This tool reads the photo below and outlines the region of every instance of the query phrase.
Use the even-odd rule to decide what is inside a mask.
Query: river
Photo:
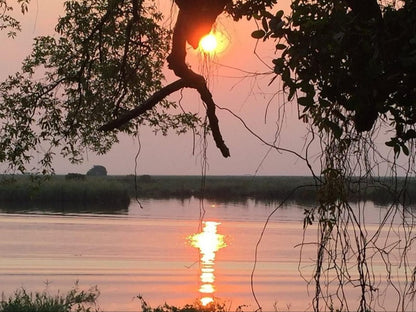
[[[143,200],[140,205],[133,201],[128,210],[117,214],[91,213],[45,213],[23,210],[18,213],[6,213],[0,209],[0,288],[7,296],[22,287],[30,291],[66,292],[77,282],[83,290],[95,285],[100,289],[99,305],[103,311],[140,311],[140,303],[136,296],[140,295],[153,307],[165,303],[182,306],[204,298],[219,298],[233,311],[240,305],[245,305],[245,311],[255,311],[258,307],[251,288],[251,276],[255,262],[255,248],[267,218],[275,206],[249,200],[244,203],[221,203],[208,200],[202,201],[192,198],[185,200]],[[302,311],[311,310],[311,300],[313,293],[299,273],[299,246],[303,238],[303,207],[292,204],[281,208],[271,217],[258,248],[256,267],[253,277],[255,297],[265,311]],[[385,210],[370,205],[367,223],[377,225]]]

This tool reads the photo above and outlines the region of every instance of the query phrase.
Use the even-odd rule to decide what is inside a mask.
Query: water
[[[250,277],[253,269],[256,245],[267,217],[276,206],[249,201],[245,203],[229,204],[205,201],[203,207],[197,199],[183,200],[148,200],[142,202],[143,210],[133,201],[128,210],[114,215],[89,213],[79,214],[39,213],[29,212],[14,214],[0,213],[0,289],[7,295],[21,287],[31,291],[41,291],[46,289],[52,293],[68,291],[77,280],[82,289],[97,285],[101,293],[98,303],[104,311],[138,311],[140,306],[137,296],[141,295],[153,307],[166,302],[173,305],[183,305],[207,296],[222,299],[234,311],[238,305],[247,305],[246,310],[257,310],[257,305],[252,294]],[[312,290],[309,294],[305,281],[299,274],[299,245],[302,241],[303,207],[292,205],[282,208],[271,218],[258,250],[254,282],[255,294],[264,311],[271,311],[276,307],[280,310],[301,311],[310,310]],[[190,236],[201,232],[204,225],[201,220],[215,223],[215,233],[222,236],[226,245],[217,249],[208,267],[214,272],[211,281],[213,292],[201,293],[201,275],[206,264],[200,262],[202,248],[193,247],[190,242]],[[385,210],[371,206],[368,212],[367,223],[377,225]]]

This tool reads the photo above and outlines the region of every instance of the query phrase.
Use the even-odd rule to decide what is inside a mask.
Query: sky
[[[250,33],[257,28],[255,22],[234,22],[229,16],[219,16],[217,27],[229,39],[226,47],[209,66],[209,74],[208,81],[214,100],[218,106],[229,109],[242,118],[248,127],[266,142],[274,142],[277,130],[281,130],[277,143],[281,147],[294,150],[303,155],[306,127],[297,117],[297,108],[295,103],[286,103],[278,80],[269,86],[272,77],[270,65],[274,54],[274,41],[258,42],[250,37]],[[172,131],[168,136],[156,135],[148,127],[141,127],[139,139],[120,135],[120,143],[116,144],[108,154],[99,156],[86,151],[84,164],[80,165],[72,165],[68,160],[59,158],[54,163],[55,173],[62,174],[71,172],[84,173],[94,165],[102,165],[106,167],[109,174],[192,175],[200,175],[203,167],[203,145],[200,138],[195,138],[191,133],[178,136]],[[222,157],[211,137],[208,137],[207,162],[207,175],[308,175],[309,172],[304,162],[290,154],[270,151],[269,147],[248,131],[241,121],[225,110],[216,109],[223,138],[230,149],[231,157],[226,159]],[[19,70],[22,59],[30,52],[33,37],[52,33],[58,17],[63,13],[63,0],[33,0],[25,16],[17,15],[22,22],[23,30],[15,39],[8,39],[4,33],[0,34],[0,41],[8,47],[0,49],[0,80]],[[196,90],[185,90],[181,102],[184,108],[196,109],[201,115],[205,116],[204,108]],[[203,63],[197,53],[189,49],[187,61],[193,69],[199,71]],[[171,1],[159,1],[169,17]],[[165,85],[177,79],[167,68]],[[178,93],[171,96],[169,100],[178,101],[182,95]],[[276,9],[286,9],[285,1],[281,1]],[[281,118],[284,109],[285,119]],[[169,20],[165,23],[174,23]]]

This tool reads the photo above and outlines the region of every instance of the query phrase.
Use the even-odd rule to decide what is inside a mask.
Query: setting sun
[[[218,42],[216,36],[212,33],[211,33],[201,38],[199,45],[202,51],[206,53],[211,53],[215,51],[218,46]]]

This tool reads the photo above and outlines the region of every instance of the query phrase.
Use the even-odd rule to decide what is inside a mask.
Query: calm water
[[[217,297],[225,300],[232,310],[243,304],[251,311],[257,308],[251,292],[250,277],[253,268],[255,246],[268,215],[275,207],[250,201],[245,204],[224,204],[206,201],[203,206],[205,214],[201,217],[201,204],[197,199],[183,200],[151,200],[142,202],[143,210],[133,201],[128,210],[116,215],[102,214],[52,214],[28,213],[11,214],[0,212],[0,291],[10,294],[19,287],[34,291],[41,291],[46,288],[52,293],[69,290],[77,280],[82,288],[97,285],[101,293],[99,304],[104,311],[139,311],[139,302],[135,297],[140,294],[152,307],[167,302],[174,305],[183,305],[205,297]],[[281,209],[272,217],[259,248],[254,281],[255,293],[264,311],[273,310],[273,304],[280,310],[301,311],[310,310],[310,296],[305,282],[298,273],[299,248],[295,247],[302,241],[303,208],[293,205]],[[384,211],[370,206],[367,222],[377,224]]]

